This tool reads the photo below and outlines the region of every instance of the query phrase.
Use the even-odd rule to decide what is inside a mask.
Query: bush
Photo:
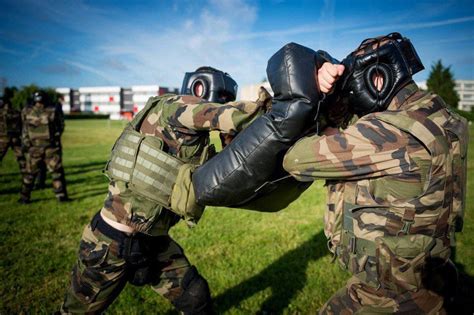
[[[469,121],[474,121],[474,112],[472,111],[469,112],[457,109],[454,110],[454,111],[463,117],[464,117]]]
[[[75,120],[90,119],[109,119],[110,115],[106,114],[102,114],[82,113],[70,113],[72,114],[67,114],[65,115],[65,119]]]

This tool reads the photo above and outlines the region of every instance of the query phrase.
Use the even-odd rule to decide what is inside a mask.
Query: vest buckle
[[[356,254],[356,238],[355,236],[351,236],[349,240],[349,249],[350,253],[355,254]]]
[[[402,229],[397,232],[397,236],[404,235],[408,235],[410,231],[411,226],[413,225],[414,221],[411,221],[405,220],[404,219]]]

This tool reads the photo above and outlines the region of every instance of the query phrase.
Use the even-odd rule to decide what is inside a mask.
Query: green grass
[[[350,276],[331,261],[322,230],[325,205],[325,192],[322,182],[317,182],[287,209],[277,213],[264,213],[222,208],[208,208],[198,226],[191,230],[181,223],[172,229],[171,235],[185,250],[188,257],[209,282],[218,312],[231,314],[268,313],[314,313]],[[124,126],[122,122],[79,120],[67,122],[66,132],[63,138],[65,167],[69,193],[74,202],[58,205],[51,189],[33,192],[31,205],[17,205],[20,176],[12,152],[7,153],[0,170],[0,314],[21,313],[51,313],[58,309],[69,281],[69,273],[74,263],[83,226],[88,223],[94,213],[100,209],[107,190],[107,180],[101,173],[114,141]],[[474,294],[473,278],[467,275],[474,275],[474,189],[474,128],[472,126],[469,157],[467,209],[464,232],[458,234],[458,247],[456,260],[463,274],[463,295]],[[140,314],[173,312],[168,302],[147,287],[138,288],[128,285],[107,312],[111,314]]]

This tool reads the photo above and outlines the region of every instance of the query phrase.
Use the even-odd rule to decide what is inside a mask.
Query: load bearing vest
[[[394,126],[418,139],[428,150],[431,156],[431,164],[423,192],[418,196],[410,200],[393,201],[381,203],[371,199],[368,180],[362,180],[340,183],[333,188],[334,204],[341,205],[341,209],[337,209],[338,214],[329,216],[329,221],[325,224],[333,247],[332,251],[338,256],[341,263],[353,273],[370,278],[365,280],[377,286],[386,286],[395,289],[417,290],[420,286],[420,268],[428,257],[436,257],[446,261],[449,257],[449,246],[453,245],[454,231],[459,231],[465,207],[467,138],[467,120],[448,110],[441,98],[428,95],[419,100],[407,111],[385,112],[373,114],[378,119]],[[355,227],[362,213],[381,215],[380,226],[374,221],[369,229],[364,232]],[[371,266],[377,265],[377,279],[369,277],[371,273],[363,273],[369,260]],[[425,103],[431,103],[428,110],[420,106]],[[365,204],[358,204],[358,199],[365,200]],[[417,112],[410,115],[410,111]],[[387,276],[390,280],[384,281]]]
[[[26,115],[26,122],[23,122],[28,124],[28,135],[31,140],[36,140],[41,142],[45,141],[49,141],[52,137],[51,130],[52,126],[51,125],[54,120],[55,110],[54,108],[46,107],[43,111],[37,113],[34,107],[28,111]]]
[[[131,128],[126,128],[115,144],[109,161],[106,167],[106,173],[109,178],[113,180],[120,180],[128,183],[130,190],[155,202],[165,207],[169,208],[172,188],[176,181],[180,167],[185,163],[181,160],[163,151],[163,143],[160,138],[153,136],[146,136]]]

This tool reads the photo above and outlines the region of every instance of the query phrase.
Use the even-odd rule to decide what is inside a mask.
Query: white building
[[[55,91],[60,94],[61,94],[61,100],[62,108],[63,112],[67,114],[71,112],[71,96],[70,98],[71,89],[69,88],[56,88]]]
[[[474,80],[456,80],[456,84],[455,89],[457,92],[459,96],[460,100],[458,104],[458,109],[464,110],[465,111],[469,111],[474,110]]]
[[[132,96],[133,106],[133,112],[136,113],[143,109],[146,104],[146,103],[150,97],[159,95],[160,89],[161,88],[157,85],[143,85],[139,86],[132,86],[131,89],[133,97]]]
[[[81,112],[91,112],[99,114],[109,114],[111,119],[121,119],[121,87],[117,86],[107,86],[105,87],[83,87],[79,88],[80,98],[80,106]]]

